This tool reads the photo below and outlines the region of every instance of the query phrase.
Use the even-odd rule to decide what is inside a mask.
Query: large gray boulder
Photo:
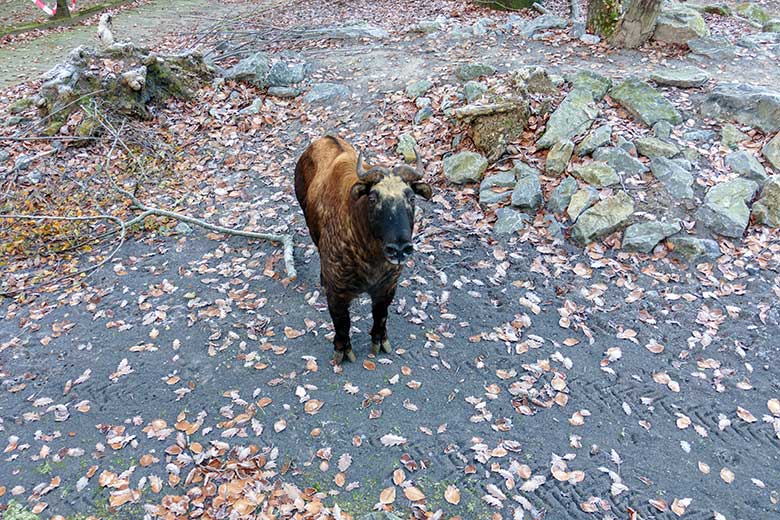
[[[496,212],[497,219],[493,230],[496,235],[512,234],[524,228],[530,220],[530,216],[511,208],[499,208]]]
[[[512,194],[511,201],[512,205],[522,210],[533,211],[537,209],[542,203],[543,199],[538,171],[522,163],[518,163],[515,168],[516,175],[518,179]]]
[[[567,209],[567,213],[571,221],[576,221],[583,211],[589,208],[599,200],[599,194],[597,190],[590,186],[586,186],[585,188],[577,191],[571,195]]]
[[[762,153],[772,166],[778,170],[780,170],[780,132],[775,135],[773,139],[766,143],[762,149]]]
[[[578,183],[574,178],[566,176],[552,192],[547,203],[547,208],[554,213],[562,213],[569,205],[572,195],[578,191]]]
[[[574,145],[571,141],[566,140],[557,143],[550,149],[546,158],[546,162],[545,171],[549,174],[557,176],[562,174],[565,170],[573,153]]]
[[[649,169],[643,163],[636,158],[630,155],[625,149],[618,147],[604,147],[596,150],[593,154],[593,158],[598,161],[606,162],[610,166],[616,171],[623,174],[632,175],[640,174],[645,172]]]
[[[635,142],[636,147],[639,154],[652,159],[656,157],[663,157],[670,158],[680,153],[679,148],[673,143],[653,137],[638,138]]]
[[[763,87],[744,84],[717,85],[707,97],[701,106],[701,114],[706,117],[724,120],[735,120],[743,124],[753,126],[766,133],[780,131],[780,92]]]
[[[485,63],[471,63],[467,64],[462,64],[456,69],[455,74],[457,78],[463,81],[469,81],[474,80],[482,76],[488,76],[496,73],[496,69],[492,65]]]
[[[650,168],[653,174],[664,186],[671,196],[675,199],[689,199],[693,198],[694,194],[692,186],[693,182],[693,177],[691,173],[681,166],[680,162],[658,156],[651,161]]]
[[[327,27],[307,31],[307,36],[319,38],[324,38],[344,40],[355,39],[386,39],[389,35],[388,31],[380,27],[366,23],[348,25]]]
[[[775,228],[780,227],[780,176],[772,176],[764,185],[762,189],[761,196],[754,204],[752,210],[757,222]]]
[[[658,18],[656,28],[652,38],[660,42],[684,45],[691,39],[708,35],[709,33],[706,23],[700,13],[695,10],[676,3],[671,3],[664,6]]]
[[[224,75],[226,79],[231,79],[249,82],[261,88],[268,87],[268,75],[271,69],[270,60],[268,56],[263,52],[257,52],[241,60],[231,68],[226,71]]]
[[[721,256],[722,253],[716,240],[685,236],[675,236],[668,239],[673,248],[673,254],[680,256],[689,261],[695,260],[701,258],[710,260],[714,260]]]
[[[480,184],[479,201],[481,205],[489,205],[507,200],[512,196],[512,192],[509,188],[514,187],[517,181],[515,174],[513,170],[509,170],[484,178]]]
[[[673,104],[666,99],[661,93],[646,83],[636,78],[630,78],[625,81],[610,91],[611,97],[617,101],[634,117],[649,127],[660,121],[667,121],[673,124],[678,124],[682,121],[682,117]]]
[[[598,188],[611,186],[620,183],[620,178],[614,168],[605,163],[594,162],[584,165],[578,167],[573,170],[574,175],[580,178],[590,185]]]
[[[622,245],[623,249],[630,251],[634,251],[644,253],[651,253],[658,243],[681,230],[681,226],[679,222],[664,222],[651,221],[632,224],[626,229],[623,236]]]
[[[729,153],[725,159],[725,164],[734,172],[745,178],[761,183],[767,179],[767,174],[765,169],[762,164],[758,161],[754,155],[744,150]]]
[[[649,79],[659,85],[666,86],[671,86],[681,88],[693,88],[702,86],[708,82],[710,78],[709,73],[696,67],[690,66],[676,68],[665,68],[654,71],[649,75]]]
[[[577,146],[575,150],[578,156],[584,156],[590,154],[599,148],[610,144],[613,130],[612,126],[608,125],[602,125],[590,131],[585,137]]]
[[[758,183],[747,179],[740,178],[719,184],[709,189],[705,197],[704,204],[696,211],[696,216],[706,227],[719,234],[730,237],[737,238],[742,236],[749,223],[750,211],[747,203],[752,200],[758,189]]]
[[[625,191],[620,191],[585,210],[578,218],[572,229],[571,235],[573,239],[581,244],[587,244],[616,230],[628,221],[634,210],[634,201]]]
[[[476,182],[480,180],[488,165],[487,159],[478,153],[470,152],[462,152],[457,154],[446,157],[443,161],[443,168],[445,177],[451,182],[457,184],[464,184],[470,182]]]
[[[551,14],[548,14],[539,16],[528,22],[525,25],[521,30],[522,34],[527,38],[529,38],[539,31],[543,30],[547,30],[555,28],[565,28],[568,24],[568,20]]]
[[[269,87],[285,87],[302,82],[306,76],[306,68],[304,64],[293,64],[280,61],[271,66],[266,79],[266,82]]]
[[[687,42],[688,47],[695,57],[705,57],[714,60],[730,60],[736,56],[736,48],[726,38],[720,37],[703,37],[693,39]]]
[[[559,142],[568,140],[587,131],[599,113],[595,103],[601,100],[611,85],[611,80],[592,72],[581,72],[568,78],[574,87],[551,115],[547,123],[545,132],[535,145],[539,149],[547,149]]]

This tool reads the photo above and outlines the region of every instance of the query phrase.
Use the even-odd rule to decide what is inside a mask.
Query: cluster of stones
[[[554,237],[563,239],[566,227],[570,238],[580,244],[588,244],[623,228],[622,245],[623,249],[650,254],[660,242],[668,242],[675,252],[689,259],[721,255],[716,240],[691,234],[681,223],[693,217],[708,231],[726,237],[742,237],[752,217],[757,223],[780,227],[780,175],[772,175],[757,157],[737,144],[749,138],[731,123],[722,126],[722,144],[732,150],[724,161],[735,177],[697,194],[694,188],[698,153],[684,142],[715,138],[715,132],[689,130],[681,141],[671,137],[674,127],[683,123],[683,115],[652,83],[665,87],[698,88],[711,81],[707,72],[691,67],[658,69],[643,79],[632,77],[614,85],[610,79],[585,70],[566,78],[569,91],[549,117],[546,127],[535,148],[548,151],[543,169],[516,160],[512,169],[483,177],[489,166],[504,154],[507,144],[517,139],[527,123],[531,98],[555,92],[560,82],[540,68],[527,68],[510,75],[509,86],[500,89],[504,97],[493,94],[478,78],[496,71],[483,63],[460,66],[455,75],[465,83],[462,97],[465,104],[451,113],[466,126],[478,152],[459,152],[443,159],[444,176],[454,184],[479,183],[479,203],[484,207],[496,207],[495,234],[512,234],[528,226],[537,212],[545,211],[544,221]],[[717,86],[707,97],[700,110],[703,116],[737,121],[768,133],[780,131],[780,94],[751,86]],[[597,123],[601,101],[608,93],[634,120],[652,130],[653,135],[629,141],[615,135],[611,126]],[[651,184],[652,197],[658,197],[662,211],[646,211],[647,203],[628,187],[630,179]],[[767,163],[780,171],[780,132],[761,151]],[[399,142],[399,151],[409,158],[411,146]]]

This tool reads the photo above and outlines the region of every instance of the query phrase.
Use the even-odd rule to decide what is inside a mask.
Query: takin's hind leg
[[[372,295],[372,306],[373,326],[371,330],[371,339],[372,343],[371,350],[374,355],[377,355],[381,349],[384,353],[390,353],[392,350],[387,333],[387,324],[388,308],[394,298],[395,290],[395,286],[388,290],[376,295]]]
[[[351,362],[356,362],[356,357],[352,350],[349,333],[351,324],[349,309],[350,300],[333,294],[327,294],[329,312],[333,321],[335,333],[334,342],[334,354],[333,358],[334,364],[339,365],[346,359]]]

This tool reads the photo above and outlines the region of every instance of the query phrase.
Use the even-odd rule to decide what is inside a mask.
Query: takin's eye
[[[370,193],[369,191],[368,199],[371,204],[375,204],[378,200],[378,195],[376,192],[372,191]]]

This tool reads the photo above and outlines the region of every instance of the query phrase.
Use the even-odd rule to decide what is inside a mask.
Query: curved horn
[[[363,170],[362,161],[363,154],[362,150],[359,150],[357,161],[356,170],[356,174],[358,178],[358,179],[363,180],[365,176],[365,174]]]

